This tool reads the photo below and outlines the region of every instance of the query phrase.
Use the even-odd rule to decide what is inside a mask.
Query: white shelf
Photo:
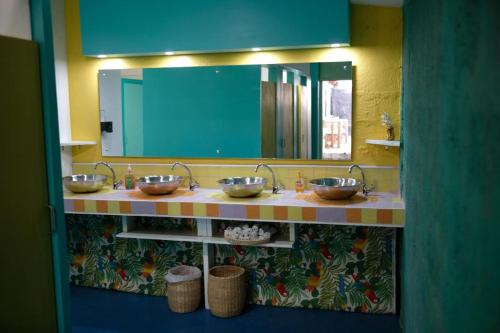
[[[222,237],[214,237],[200,236],[185,234],[168,234],[155,231],[143,230],[140,231],[134,231],[124,232],[117,234],[118,239],[119,238],[144,239],[170,241],[193,242],[211,244],[233,245],[228,242]],[[268,243],[254,245],[260,247],[285,248],[292,248],[294,242],[288,241],[280,240],[276,240]],[[252,245],[245,245],[248,246],[254,246]]]
[[[290,241],[278,240],[273,240],[268,243],[252,245],[244,245],[247,246],[267,247],[278,248],[292,248],[293,244],[294,243]],[[227,241],[222,237],[204,237],[204,242],[207,243],[212,244],[233,245]]]
[[[400,145],[400,141],[398,140],[372,140],[368,139],[367,138],[366,143],[376,145],[381,145],[387,147],[399,147]]]
[[[75,146],[93,145],[96,145],[96,142],[94,141],[70,141],[68,142],[60,142],[60,146],[64,147]]]
[[[124,232],[117,234],[118,239],[119,238],[146,239],[155,240],[175,241],[188,242],[196,242],[201,243],[205,240],[203,238],[195,235],[183,234],[168,234],[155,231],[142,230],[140,231],[132,231]]]

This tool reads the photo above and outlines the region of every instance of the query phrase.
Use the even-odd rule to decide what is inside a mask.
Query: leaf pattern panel
[[[395,279],[393,268],[394,256],[395,230],[387,228],[339,226],[300,225],[297,240],[292,249],[279,249],[220,245],[216,246],[216,263],[242,266],[248,271],[251,303],[279,306],[286,306],[375,313],[395,313],[394,289]]]
[[[95,215],[75,215],[67,214],[68,253],[70,266],[69,271],[70,282],[75,285],[94,287],[161,296],[166,296],[166,284],[164,278],[167,270],[178,265],[187,264],[202,268],[202,245],[197,243],[145,240],[118,238],[115,236],[122,231],[121,221],[120,217]],[[178,225],[180,229],[186,227],[176,219],[173,224],[170,219],[163,219],[163,222],[154,221],[158,223]]]
[[[249,279],[249,301],[256,304],[376,313],[395,313],[395,298],[394,249],[396,237],[395,230],[388,228],[315,225],[305,224],[298,227],[297,239],[292,249],[282,249],[220,245],[215,246],[216,264],[240,265],[247,270]],[[182,264],[195,265],[202,269],[202,246],[198,243],[127,239],[115,237],[122,230],[120,216],[74,215],[66,214],[71,284],[162,296],[166,295],[165,274],[169,268]],[[157,218],[142,218],[139,222],[142,227],[153,227],[159,230],[196,230],[191,219]]]

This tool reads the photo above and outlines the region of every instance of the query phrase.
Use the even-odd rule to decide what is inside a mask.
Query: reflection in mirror
[[[339,80],[337,81],[322,81],[322,130],[322,158],[334,160],[351,160],[351,150],[352,96],[352,80]]]
[[[351,63],[326,63],[322,64],[300,64],[221,66],[99,70],[99,85],[102,155],[107,156],[168,157],[201,158],[253,158],[350,159],[351,146]],[[320,90],[316,96],[312,94],[314,84]]]

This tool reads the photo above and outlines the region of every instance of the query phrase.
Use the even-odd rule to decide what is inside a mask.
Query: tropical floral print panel
[[[394,296],[395,279],[393,266],[395,234],[393,229],[379,228],[335,226],[319,226],[301,225],[298,232],[299,236],[292,250],[257,247],[225,246],[221,245],[216,247],[216,263],[243,266],[248,272],[250,281],[250,299],[251,303],[279,306],[301,307],[376,313],[395,313]]]
[[[395,230],[389,228],[313,225],[298,225],[297,240],[291,249],[281,249],[219,245],[215,246],[215,264],[227,264],[243,266],[247,271],[249,279],[249,299],[250,303],[278,306],[300,307],[375,313],[395,313],[395,283],[394,264]],[[166,295],[165,274],[169,268],[183,264],[192,265],[202,268],[202,244],[196,243],[129,239],[115,237],[122,231],[121,217],[96,215],[66,215],[71,284],[162,296]],[[141,218],[137,221],[141,228],[169,231],[173,230],[192,231],[196,226],[191,219],[163,218]]]
[[[122,231],[121,218],[116,216],[84,215],[66,215],[70,269],[70,282],[75,285],[95,287],[162,296],[166,295],[165,275],[168,269],[183,264],[196,266],[202,269],[202,245],[198,243],[193,243],[117,238],[116,235]],[[166,224],[177,225],[180,230],[187,228],[184,224],[189,224],[190,220],[182,221],[178,219],[163,219],[163,223],[155,220],[155,224]],[[164,228],[172,230],[170,226]],[[145,221],[146,225],[151,221]]]

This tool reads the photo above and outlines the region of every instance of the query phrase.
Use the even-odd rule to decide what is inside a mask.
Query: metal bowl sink
[[[266,178],[258,177],[232,177],[219,180],[218,182],[224,192],[231,197],[241,198],[246,197],[251,197],[259,195],[263,190],[267,182]]]
[[[361,182],[355,179],[351,178],[342,178],[333,177],[329,178],[323,178],[313,179],[309,182],[314,192],[320,197],[324,199],[331,200],[344,200],[349,198],[356,194],[361,188]]]
[[[173,175],[165,175],[163,176],[149,176],[138,178],[136,180],[136,184],[139,189],[143,192],[150,195],[157,195],[168,194],[174,192],[180,185],[182,181],[182,177]]]
[[[66,188],[70,191],[76,193],[87,193],[99,191],[105,184],[107,180],[107,176],[98,174],[78,174],[74,175],[63,177],[63,183]]]

